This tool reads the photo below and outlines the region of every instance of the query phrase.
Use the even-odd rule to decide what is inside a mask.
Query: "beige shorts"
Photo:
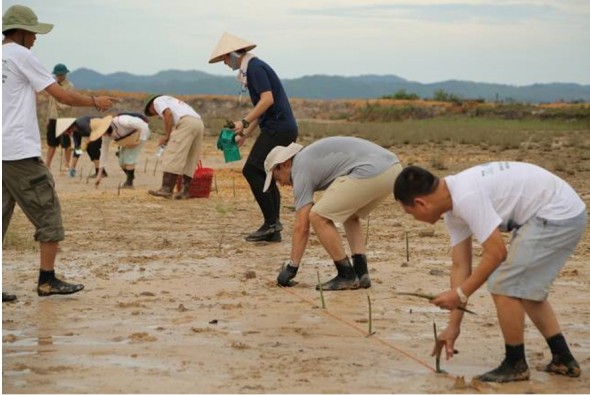
[[[202,143],[204,131],[204,125],[202,120],[194,117],[186,116],[181,119],[173,130],[162,159],[163,167],[163,171],[165,172],[192,177],[196,168],[201,155]]]
[[[389,196],[393,196],[393,188],[395,180],[402,169],[401,163],[396,163],[383,173],[373,178],[362,179],[354,178],[347,176],[338,177],[326,190],[320,200],[313,206],[312,211],[317,214],[334,222],[343,223],[354,215],[360,218],[365,218],[380,204]]]

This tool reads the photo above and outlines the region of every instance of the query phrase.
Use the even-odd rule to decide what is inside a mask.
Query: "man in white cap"
[[[253,134],[257,126],[261,127],[260,132],[252,148],[244,166],[242,172],[247,181],[263,215],[264,222],[257,231],[247,235],[246,240],[251,242],[266,241],[277,242],[281,241],[280,204],[280,192],[274,183],[266,193],[262,193],[265,176],[264,161],[270,151],[277,146],[285,146],[296,141],[298,134],[298,128],[287,96],[279,78],[273,69],[267,64],[248,51],[252,50],[256,45],[245,40],[225,32],[210,56],[209,64],[222,61],[233,70],[238,70],[238,80],[242,86],[242,91],[248,91],[253,105],[252,109],[240,120],[234,122],[236,135],[235,139],[239,146],[243,145],[246,139]]]
[[[30,50],[36,39],[36,34],[44,34],[50,31],[54,25],[39,22],[36,15],[29,7],[14,5],[7,9],[3,16],[2,31],[4,35],[2,53],[3,68],[2,107],[2,236],[3,242],[16,204],[19,206],[35,227],[35,240],[40,243],[40,271],[37,289],[38,296],[47,296],[55,294],[70,294],[83,290],[83,285],[68,283],[57,278],[54,269],[58,243],[64,239],[64,233],[60,204],[55,190],[53,177],[41,158],[41,142],[36,110],[36,92],[45,91],[62,103],[72,106],[93,107],[99,110],[106,110],[113,105],[114,99],[103,96],[94,97],[82,95],[74,91],[63,89]],[[16,296],[2,292],[3,302],[16,300]]]
[[[292,243],[290,260],[283,268],[277,279],[280,286],[290,286],[292,280],[296,275],[309,238],[311,224],[321,243],[333,260],[337,270],[336,277],[322,285],[323,290],[342,290],[364,288],[369,288],[371,284],[368,272],[365,243],[360,220],[366,217],[391,194],[396,176],[402,171],[402,165],[395,154],[369,141],[353,137],[329,137],[317,141],[304,148],[300,144],[293,143],[286,147],[278,146],[271,151],[265,161],[266,178],[264,190],[268,189],[273,182],[273,177],[280,185],[292,185],[295,202],[296,215],[292,238]],[[353,262],[351,263],[340,239],[335,223],[343,223]],[[314,203],[313,196],[315,191],[325,191],[321,199]]]

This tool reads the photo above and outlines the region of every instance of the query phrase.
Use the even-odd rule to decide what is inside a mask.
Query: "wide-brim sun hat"
[[[39,34],[45,34],[51,31],[54,25],[52,24],[39,22],[37,17],[33,10],[28,7],[20,5],[14,5],[7,9],[3,16],[2,32],[14,29],[19,29]]]
[[[76,118],[58,118],[56,121],[56,127],[55,132],[56,138],[63,134],[66,130],[72,126],[72,125],[76,120]]]
[[[91,132],[89,137],[89,141],[92,142],[97,140],[103,136],[109,128],[111,124],[113,117],[109,115],[102,118],[94,118],[90,120],[90,126]]]
[[[273,179],[273,171],[275,167],[279,164],[283,163],[291,158],[297,154],[303,147],[302,145],[296,143],[292,143],[288,146],[277,146],[272,149],[267,156],[265,160],[264,165],[266,176],[265,183],[263,188],[263,192],[267,191]]]
[[[160,94],[153,94],[149,96],[148,96],[143,105],[144,113],[147,116],[152,116],[152,114],[148,113],[148,109],[152,102],[158,97],[163,96]]]
[[[224,56],[232,52],[242,50],[249,51],[256,47],[256,44],[250,42],[246,40],[226,32],[224,32],[210,56],[209,63],[214,63],[222,61]]]

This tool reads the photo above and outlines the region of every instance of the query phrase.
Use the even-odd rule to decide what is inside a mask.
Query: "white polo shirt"
[[[163,113],[166,109],[170,109],[173,116],[173,120],[175,127],[180,120],[184,116],[190,116],[199,119],[201,119],[200,115],[190,106],[186,103],[180,100],[170,96],[158,96],[153,102],[155,110],[160,117],[163,117]]]
[[[506,232],[515,226],[522,225],[535,216],[550,220],[561,220],[573,218],[582,213],[587,206],[569,184],[554,174],[536,165],[519,162],[492,162],[473,167],[457,174],[445,178],[452,200],[453,208],[443,216],[451,238],[451,245],[455,245],[474,234],[479,243],[485,242],[497,227]]]
[[[15,43],[2,44],[2,161],[17,160],[34,157],[41,157],[41,141],[36,109],[36,93],[42,91],[55,82],[54,78],[29,49]]]

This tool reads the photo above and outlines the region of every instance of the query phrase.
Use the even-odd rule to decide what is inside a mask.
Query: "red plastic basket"
[[[201,160],[199,160],[198,165],[194,173],[189,192],[190,198],[209,198],[210,195],[213,177],[213,168],[206,168],[202,166]]]

